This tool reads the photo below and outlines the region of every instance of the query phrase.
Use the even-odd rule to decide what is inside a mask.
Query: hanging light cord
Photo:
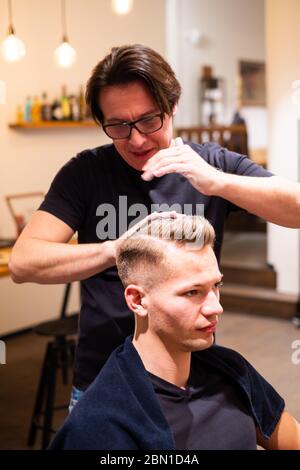
[[[67,32],[66,17],[66,2],[65,0],[61,0],[61,12],[62,26],[63,38],[63,42],[68,42]]]
[[[11,0],[8,0],[8,7],[9,23],[8,34],[14,34],[14,29],[12,19],[12,7]]]

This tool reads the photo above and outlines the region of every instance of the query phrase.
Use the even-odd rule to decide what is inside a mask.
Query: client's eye
[[[188,297],[192,297],[198,294],[198,290],[194,289],[195,290],[191,290],[185,293],[186,296]]]

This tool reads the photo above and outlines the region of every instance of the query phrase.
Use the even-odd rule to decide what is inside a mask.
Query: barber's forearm
[[[241,176],[223,173],[221,177],[213,191],[215,195],[228,200],[238,206],[270,222],[280,225],[292,228],[300,228],[300,185],[276,176],[263,178],[259,177],[251,177]]]
[[[102,271],[115,264],[115,246],[113,241],[109,241],[97,244],[84,244],[74,245],[62,243],[57,243],[27,238],[15,246],[9,263],[9,267],[13,281],[18,283],[29,282],[34,282],[42,284],[56,284],[82,280]]]

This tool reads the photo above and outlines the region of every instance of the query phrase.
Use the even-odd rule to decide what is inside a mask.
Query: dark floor
[[[33,406],[47,341],[48,340],[33,333],[27,333],[6,340],[6,364],[0,366],[0,449],[7,449],[11,450],[20,449],[28,449],[26,443]],[[68,404],[71,385],[69,379],[69,385],[63,386],[60,375],[57,381],[58,382],[57,393],[57,405]],[[62,422],[67,414],[67,410],[63,410],[56,413],[54,425],[55,429]],[[40,448],[40,433],[38,433],[38,438],[34,449]]]

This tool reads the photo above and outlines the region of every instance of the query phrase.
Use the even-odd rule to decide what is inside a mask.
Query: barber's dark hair
[[[146,85],[157,104],[161,112],[171,115],[174,107],[177,103],[180,97],[181,91],[181,87],[172,69],[162,56],[152,49],[146,46],[138,44],[116,47],[112,48],[110,53],[101,61],[95,67],[87,84],[86,95],[86,102],[90,109],[93,118],[99,125],[103,124],[103,114],[98,103],[101,89],[106,86],[127,84],[136,81],[142,81]]]

